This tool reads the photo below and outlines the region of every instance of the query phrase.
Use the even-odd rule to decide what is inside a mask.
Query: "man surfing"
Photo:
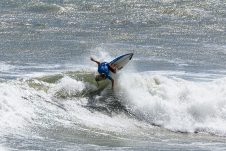
[[[90,57],[91,61],[96,62],[98,65],[98,69],[99,75],[96,76],[95,79],[97,82],[98,85],[98,81],[104,80],[107,79],[111,80],[112,84],[112,89],[114,89],[114,80],[110,75],[110,71],[114,73],[116,73],[116,69],[114,65],[108,64],[110,63],[105,62],[99,63],[101,62],[94,60],[91,56],[91,59]]]

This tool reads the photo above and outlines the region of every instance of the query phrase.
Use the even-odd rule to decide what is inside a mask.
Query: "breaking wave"
[[[225,99],[226,91],[225,86],[226,82],[225,78],[207,82],[199,82],[187,81],[182,79],[176,78],[170,78],[162,76],[156,75],[151,75],[147,73],[143,73],[141,74],[131,74],[129,78],[125,75],[121,76],[119,84],[121,89],[125,92],[126,99],[124,100],[128,110],[134,113],[138,118],[146,121],[152,124],[160,126],[168,129],[173,131],[186,132],[190,132],[194,133],[199,132],[205,132],[218,135],[226,135],[226,130],[224,126],[226,122],[226,118],[225,114],[226,108],[226,103]],[[126,85],[122,84],[126,82]]]
[[[94,80],[94,73],[90,72],[81,72],[77,71],[28,79],[23,79],[8,81],[2,81],[0,84],[0,94],[2,98],[0,103],[1,129],[2,133],[11,133],[11,129],[18,129],[26,131],[28,125],[32,125],[44,127],[50,127],[57,124],[67,126],[73,126],[78,125],[101,130],[119,132],[125,132],[125,130],[131,130],[138,127],[155,126],[162,127],[169,130],[178,132],[195,133],[201,132],[224,136],[226,135],[226,130],[224,126],[226,122],[226,103],[225,99],[226,91],[225,86],[226,82],[226,78],[205,82],[199,82],[189,81],[181,79],[158,75],[153,75],[148,72],[140,73],[131,73],[129,77],[122,73],[117,82],[115,91],[112,91],[108,81],[103,81],[98,88]]]

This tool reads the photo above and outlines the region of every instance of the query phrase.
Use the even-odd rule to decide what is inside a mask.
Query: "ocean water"
[[[29,0],[0,0],[0,151],[27,150],[65,151],[84,150],[201,150],[205,151],[214,150],[226,150],[226,25],[226,0],[149,0]],[[98,88],[94,79],[97,67],[95,63],[90,61],[90,55],[101,61],[110,61],[120,55],[131,52],[135,54],[132,61],[122,70],[117,73],[114,92],[108,81],[103,81]]]

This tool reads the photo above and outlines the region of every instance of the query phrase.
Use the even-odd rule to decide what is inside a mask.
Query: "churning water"
[[[0,5],[0,120],[0,150],[6,151],[11,150],[150,150],[226,150],[226,77],[226,0],[199,0],[195,1],[185,0],[67,0],[1,0]],[[131,62],[117,74],[116,86],[113,92],[108,81],[103,81],[98,88],[94,78],[96,72],[96,65],[89,60],[91,56],[101,61],[109,61],[118,56],[133,51],[134,56]]]

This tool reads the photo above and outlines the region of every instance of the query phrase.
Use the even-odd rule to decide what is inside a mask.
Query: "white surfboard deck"
[[[115,66],[117,70],[121,70],[132,58],[133,57],[133,53],[130,53],[123,55],[116,58],[109,63],[110,65],[114,65]]]
[[[123,68],[124,68],[125,65],[132,59],[133,55],[133,53],[128,53],[130,54],[126,54],[118,57],[113,60],[108,64],[113,65],[116,67],[116,74],[110,71],[110,76],[114,79],[118,78],[117,77],[117,72]]]

